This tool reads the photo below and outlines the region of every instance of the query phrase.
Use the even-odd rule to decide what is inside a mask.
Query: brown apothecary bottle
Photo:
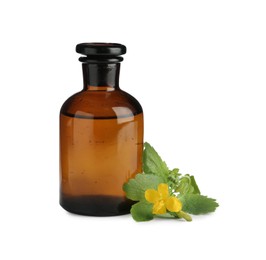
[[[109,216],[129,213],[132,202],[125,198],[125,194],[122,188],[123,184],[142,170],[143,132],[143,113],[141,105],[135,98],[119,88],[119,80],[120,62],[124,59],[120,56],[126,53],[126,47],[120,44],[110,43],[84,43],[76,45],[76,51],[84,56],[78,58],[82,63],[84,83],[83,90],[75,94],[65,101],[60,112],[60,203],[63,208],[70,212],[84,215],[99,216]]]

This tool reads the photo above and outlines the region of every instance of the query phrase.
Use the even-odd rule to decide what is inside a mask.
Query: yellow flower
[[[174,196],[170,196],[169,193],[169,189],[167,184],[163,183],[162,183],[158,185],[158,190],[153,189],[149,189],[145,191],[145,197],[147,201],[154,204],[153,207],[153,214],[164,214],[168,211],[173,212],[180,212],[182,208],[182,204],[180,200]]]

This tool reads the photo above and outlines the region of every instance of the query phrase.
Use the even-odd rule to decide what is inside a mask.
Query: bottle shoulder
[[[96,118],[122,117],[135,115],[139,114],[143,112],[142,108],[139,102],[131,95],[126,92],[119,89],[120,90],[108,91],[81,91],[73,95],[66,100],[62,106],[60,113],[67,115],[80,117],[79,116],[85,117]]]

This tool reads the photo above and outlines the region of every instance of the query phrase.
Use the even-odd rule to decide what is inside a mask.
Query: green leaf
[[[148,142],[144,143],[143,162],[143,169],[144,173],[149,174],[153,174],[159,176],[160,176],[166,181],[169,171],[169,170],[166,164],[155,150]]]
[[[190,176],[191,183],[190,183],[194,189],[193,192],[193,194],[200,194],[201,193],[197,184],[195,180],[194,176]]]
[[[124,183],[123,189],[126,193],[126,197],[134,201],[141,201],[146,200],[144,194],[147,189],[157,189],[158,185],[164,181],[158,176],[149,174],[137,174],[134,179],[130,179],[125,185]]]
[[[174,185],[176,186],[174,188],[176,192],[180,192],[181,195],[188,194],[200,194],[200,191],[196,182],[194,176],[192,176],[188,174],[185,175],[180,177],[178,185]]]
[[[131,207],[131,211],[130,211],[132,216],[135,221],[148,221],[153,219],[153,217],[152,210],[153,206],[151,203],[145,202],[138,202]]]
[[[176,192],[180,192],[180,194],[187,194],[194,193],[194,188],[191,184],[191,179],[189,175],[187,174],[183,176],[182,176],[179,181],[179,183],[176,189]]]
[[[167,182],[171,190],[175,191],[177,188],[178,187],[181,174],[180,175],[179,170],[180,169],[176,168],[171,171],[170,170],[167,178]]]
[[[182,210],[185,212],[196,215],[200,214],[204,214],[212,212],[214,212],[219,205],[216,201],[215,199],[209,198],[206,196],[201,195],[197,194],[186,194],[179,197],[180,201],[181,200],[183,207],[182,205]]]

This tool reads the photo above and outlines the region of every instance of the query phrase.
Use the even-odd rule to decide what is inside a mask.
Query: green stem
[[[191,220],[192,222],[192,217],[190,215],[183,211],[181,211],[175,214],[180,218],[184,218],[185,220],[190,222]]]

